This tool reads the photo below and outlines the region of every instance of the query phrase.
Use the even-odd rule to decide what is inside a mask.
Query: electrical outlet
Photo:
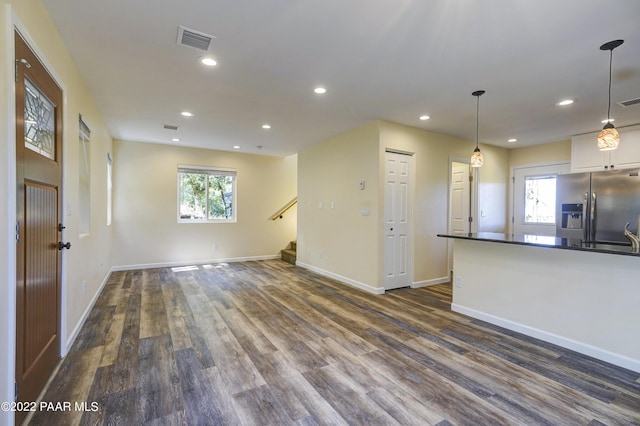
[[[462,288],[462,278],[460,277],[456,277],[454,280],[454,284],[456,288]]]

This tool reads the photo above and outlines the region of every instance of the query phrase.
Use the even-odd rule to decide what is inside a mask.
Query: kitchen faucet
[[[635,234],[628,229],[630,223],[626,223],[625,227],[624,234],[631,242],[633,252],[639,252],[640,250],[640,214],[638,217],[638,230],[637,228],[638,235]]]

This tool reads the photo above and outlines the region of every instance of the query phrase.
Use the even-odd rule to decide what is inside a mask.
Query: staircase
[[[291,241],[286,249],[281,250],[281,257],[284,261],[294,265],[296,264],[296,250],[297,242],[295,241]]]

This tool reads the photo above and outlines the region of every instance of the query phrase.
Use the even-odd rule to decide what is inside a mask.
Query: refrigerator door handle
[[[582,216],[583,226],[583,239],[586,243],[587,242],[589,241],[590,231],[590,226],[587,213],[588,206],[589,196],[588,192],[584,192],[584,199]]]
[[[591,223],[590,228],[590,236],[591,241],[595,242],[596,240],[597,209],[596,200],[596,192],[592,192],[592,197],[590,211],[590,219]]]

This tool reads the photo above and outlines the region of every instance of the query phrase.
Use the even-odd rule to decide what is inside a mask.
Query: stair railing
[[[285,213],[295,205],[296,205],[298,201],[297,196],[287,203],[280,209],[269,218],[274,221],[278,219],[282,219],[284,214]]]

